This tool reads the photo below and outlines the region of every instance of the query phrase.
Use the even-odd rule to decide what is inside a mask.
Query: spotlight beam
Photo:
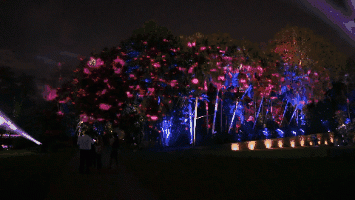
[[[36,140],[24,131],[16,126],[17,125],[14,125],[12,121],[1,111],[0,112],[0,127],[4,126],[5,127],[9,129],[10,129],[16,133],[37,144],[37,145],[41,145],[42,143]]]

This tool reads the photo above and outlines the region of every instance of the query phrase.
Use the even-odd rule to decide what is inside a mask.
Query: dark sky
[[[106,47],[116,46],[121,40],[129,37],[134,30],[142,26],[145,21],[152,19],[156,20],[158,24],[167,27],[176,35],[188,35],[198,32],[205,34],[213,33],[218,31],[230,33],[233,38],[238,39],[245,38],[255,42],[266,42],[273,38],[274,34],[282,29],[288,24],[312,29],[315,33],[324,36],[337,45],[338,49],[348,55],[353,55],[353,43],[335,26],[310,6],[310,0],[181,0],[158,0],[154,1],[144,0],[115,1],[111,0],[86,0],[81,1],[67,0],[0,0],[0,64],[6,64],[16,69],[28,70],[38,77],[47,77],[58,68],[55,63],[62,62],[64,70],[78,64],[77,55],[89,55],[91,51],[97,52]],[[343,11],[352,12],[346,6],[345,1],[331,0]]]

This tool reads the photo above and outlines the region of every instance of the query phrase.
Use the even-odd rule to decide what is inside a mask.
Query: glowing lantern
[[[278,144],[279,148],[282,148],[283,146],[283,141],[282,140],[278,140]]]
[[[264,141],[264,143],[267,149],[268,147],[268,149],[271,148],[272,144],[272,140],[268,139]]]
[[[249,141],[248,143],[248,147],[250,150],[254,150],[256,142],[257,141]]]
[[[311,147],[313,144],[311,140],[309,144],[310,144]]]
[[[231,149],[234,151],[240,150],[239,149],[239,144],[235,143],[231,145]]]
[[[294,149],[295,145],[295,141],[293,140],[290,141],[291,147],[293,147]]]
[[[333,143],[333,137],[331,135],[330,139],[330,142]]]
[[[326,146],[328,144],[326,140],[325,139],[324,143]]]
[[[303,146],[304,146],[304,140],[302,140],[304,139],[300,140],[300,145]]]

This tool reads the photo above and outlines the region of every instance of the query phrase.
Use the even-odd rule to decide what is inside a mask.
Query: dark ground
[[[318,147],[327,149],[328,157],[317,157],[317,154],[309,154],[313,157],[303,158],[276,158],[286,151],[277,150],[245,152],[233,152],[227,149],[173,149],[159,152],[143,150],[134,152],[130,150],[122,150],[119,157],[120,165],[107,170],[109,156],[107,148],[104,152],[103,161],[104,166],[100,171],[92,169],[90,174],[78,174],[79,157],[78,150],[74,148],[62,149],[55,153],[6,158],[0,159],[1,180],[4,184],[0,187],[1,199],[139,199],[276,199],[327,199],[331,198],[342,199],[353,195],[353,189],[355,177],[353,148],[336,148],[337,152],[328,153],[336,147]],[[267,158],[262,156],[258,158],[244,157],[247,153],[251,155],[274,155]],[[293,152],[300,151],[294,148]]]

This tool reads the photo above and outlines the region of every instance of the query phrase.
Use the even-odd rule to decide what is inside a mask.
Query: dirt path
[[[125,166],[119,163],[118,167],[114,166],[112,169],[108,169],[109,159],[109,149],[105,148],[102,155],[103,167],[101,170],[92,169],[90,174],[78,174],[79,160],[79,150],[76,154],[65,168],[61,177],[55,183],[51,184],[49,193],[46,199],[109,199],[118,200],[122,199],[124,200],[137,199],[142,200],[159,199],[148,190],[142,187],[137,178],[135,177],[126,170]]]

